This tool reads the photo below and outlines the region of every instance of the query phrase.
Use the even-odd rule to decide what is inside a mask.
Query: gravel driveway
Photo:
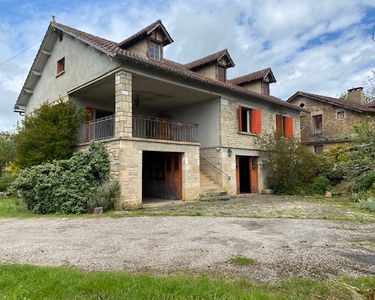
[[[190,272],[207,272],[229,276],[238,275],[261,281],[271,281],[298,276],[306,276],[318,278],[342,275],[364,275],[375,274],[375,223],[342,222],[315,220],[226,218],[218,217],[134,217],[130,218],[71,219],[54,218],[0,219],[0,263],[19,263],[56,266],[72,266],[85,269],[111,269],[131,271],[147,271],[163,274],[177,271]],[[229,261],[233,256],[245,256],[257,260],[255,265],[241,267],[232,265]]]

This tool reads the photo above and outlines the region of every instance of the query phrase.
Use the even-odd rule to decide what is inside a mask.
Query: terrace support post
[[[115,137],[132,137],[132,73],[122,70],[115,74]]]
[[[118,156],[117,165],[118,173],[116,177],[120,184],[120,194],[115,204],[116,210],[123,210],[140,208],[142,205],[142,152],[136,149],[133,141],[129,140],[132,136],[132,73],[122,70],[115,74],[115,138],[118,138],[117,145]]]

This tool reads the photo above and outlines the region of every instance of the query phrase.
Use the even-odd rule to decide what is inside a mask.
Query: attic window
[[[64,57],[58,61],[57,64],[57,75],[63,74],[65,71],[65,59]]]
[[[161,60],[161,44],[151,41],[149,41],[148,50],[149,59],[150,58],[156,60]]]
[[[305,106],[304,102],[303,104],[302,102],[299,106],[302,108]]]

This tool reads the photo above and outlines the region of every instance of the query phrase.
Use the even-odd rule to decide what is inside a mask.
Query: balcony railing
[[[147,116],[137,116],[133,118],[133,131],[132,133],[133,137],[137,137],[155,139],[159,139],[175,141],[180,141],[197,142],[197,135],[198,125],[195,123],[185,123]],[[98,119],[88,122],[81,126],[78,139],[78,143],[82,143],[89,142],[93,140],[100,140],[114,137],[115,131],[115,116],[110,116]]]
[[[182,141],[197,142],[197,135],[198,125],[195,123],[185,123],[147,116],[134,116],[133,119],[133,137],[138,137],[156,139],[170,140],[175,141]]]
[[[115,119],[114,115],[111,116],[100,118],[90,122],[88,122],[81,126],[79,133],[78,142],[81,143],[89,142],[93,140],[97,140],[106,139],[114,137]]]

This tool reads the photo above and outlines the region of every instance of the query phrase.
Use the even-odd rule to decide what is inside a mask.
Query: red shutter
[[[88,121],[92,121],[94,118],[94,109],[93,107],[89,107],[89,106],[85,109],[87,109]]]
[[[285,130],[284,135],[287,138],[292,138],[293,136],[294,131],[293,128],[293,118],[291,117],[284,117],[284,123],[285,121],[284,130]]]
[[[261,110],[257,109],[252,109],[251,112],[251,132],[255,134],[257,134],[261,133],[262,121],[262,117]]]
[[[243,131],[242,124],[242,108],[240,105],[238,108],[238,117],[239,131],[241,132]]]

